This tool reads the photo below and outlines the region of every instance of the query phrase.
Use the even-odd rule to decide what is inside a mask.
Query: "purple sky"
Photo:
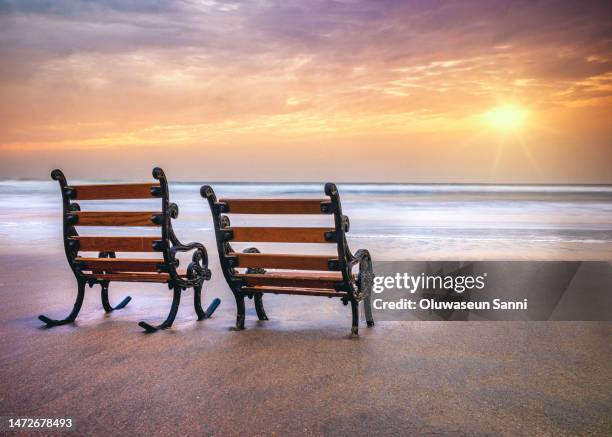
[[[348,181],[612,183],[612,7],[610,2],[529,1],[523,2],[467,1],[266,1],[244,2],[198,1],[0,1],[0,118],[1,178],[47,178],[50,169],[60,167],[73,177],[115,177],[143,179],[154,165],[162,165],[175,180],[325,180]]]

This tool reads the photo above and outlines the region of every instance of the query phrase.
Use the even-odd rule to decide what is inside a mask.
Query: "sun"
[[[528,110],[514,105],[506,105],[502,106],[496,107],[488,111],[484,115],[484,119],[487,124],[493,128],[503,131],[512,131],[519,130],[525,124],[528,114]]]

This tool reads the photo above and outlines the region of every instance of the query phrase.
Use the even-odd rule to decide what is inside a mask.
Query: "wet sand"
[[[111,284],[111,297],[115,303],[128,293],[134,298],[126,309],[105,316],[99,298],[99,288],[88,289],[83,308],[76,324],[44,330],[36,316],[41,313],[63,318],[72,306],[76,285],[63,257],[0,257],[1,306],[0,364],[2,371],[0,407],[1,415],[72,416],[78,434],[130,435],[136,433],[206,435],[408,435],[412,434],[499,435],[542,435],[610,434],[612,427],[611,323],[577,322],[382,322],[372,329],[361,328],[360,339],[349,339],[350,311],[334,299],[267,296],[265,306],[271,321],[257,322],[252,302],[248,302],[247,331],[232,332],[235,307],[232,295],[218,277],[206,286],[205,304],[217,295],[224,301],[212,319],[196,323],[191,292],[185,293],[174,328],[148,336],[137,325],[138,320],[161,321],[169,310],[170,294],[165,285]]]

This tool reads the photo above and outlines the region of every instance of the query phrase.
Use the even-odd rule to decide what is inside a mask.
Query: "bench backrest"
[[[230,284],[238,280],[235,268],[260,269],[269,269],[331,272],[342,272],[343,284],[340,288],[349,288],[350,268],[348,257],[349,253],[345,235],[349,228],[349,218],[343,215],[338,190],[334,184],[328,183],[324,186],[327,198],[313,199],[245,199],[225,198],[217,199],[212,187],[206,185],[201,188],[201,195],[207,199],[212,212],[219,254],[224,275]],[[228,214],[314,215],[321,214],[333,215],[333,225],[328,227],[232,227]],[[334,244],[338,251],[336,256],[295,253],[272,254],[268,253],[237,253],[231,246],[231,242],[320,243]],[[301,284],[308,283],[302,280]]]
[[[54,170],[50,176],[59,182],[63,201],[63,230],[66,255],[75,275],[80,276],[89,272],[95,273],[140,272],[167,272],[169,257],[169,240],[173,235],[169,220],[178,214],[178,208],[169,202],[168,186],[163,170],[155,168],[152,175],[156,180],[149,183],[89,185],[68,185],[64,174],[59,170]],[[103,201],[124,199],[160,199],[159,206],[150,211],[82,211],[80,205],[75,201]],[[156,236],[141,236],[135,235],[123,236],[80,236],[76,230],[80,227],[152,227],[157,229]],[[164,256],[138,258],[134,257],[116,258],[116,252],[142,253],[159,252]],[[80,252],[99,252],[98,256],[86,256]]]

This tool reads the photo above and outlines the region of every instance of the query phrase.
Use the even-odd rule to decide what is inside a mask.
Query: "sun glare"
[[[507,105],[505,106],[495,107],[484,114],[484,118],[488,125],[496,129],[505,131],[518,130],[524,125],[528,114],[528,110],[512,105]]]

